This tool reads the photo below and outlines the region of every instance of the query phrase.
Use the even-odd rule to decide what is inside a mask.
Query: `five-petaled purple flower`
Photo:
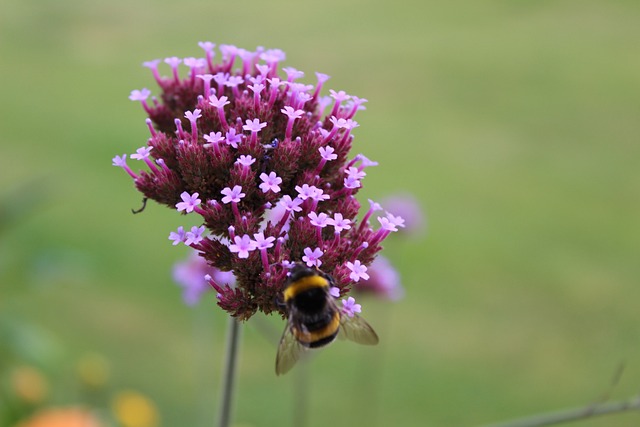
[[[144,196],[184,213],[194,212],[200,221],[187,231],[182,226],[168,236],[173,245],[183,243],[198,252],[199,258],[218,271],[232,272],[237,280],[234,287],[208,273],[206,283],[217,292],[217,304],[233,316],[245,321],[257,312],[286,314],[286,310],[280,303],[290,267],[301,263],[321,269],[333,277],[332,295],[346,297],[353,286],[368,279],[371,265],[388,235],[404,225],[402,219],[389,212],[378,218],[380,225],[369,220],[379,206],[372,204],[362,214],[356,197],[366,177],[365,168],[376,164],[360,154],[352,155],[353,131],[359,124],[353,119],[366,100],[338,91],[330,91],[330,97],[320,96],[328,75],[316,73],[313,85],[304,81],[305,74],[293,68],[278,70],[286,56],[281,50],[260,48],[253,51],[222,44],[216,57],[214,43],[200,42],[204,58],[173,56],[143,63],[150,69],[159,88],[154,96],[146,89],[132,91],[129,98],[140,102],[147,115],[146,124],[151,135],[145,146],[138,149],[130,158],[142,161],[142,170],[133,172],[126,162],[126,155],[113,157],[112,164],[126,171]],[[352,299],[345,299],[342,309],[349,316],[361,309]]]
[[[239,258],[248,258],[250,252],[256,249],[256,242],[251,239],[249,235],[243,235],[242,237],[238,236],[235,236],[234,243],[229,245],[229,250],[233,253],[237,253]]]
[[[205,146],[210,145],[214,145],[224,141],[225,137],[223,137],[221,132],[211,132],[208,134],[203,136],[203,137],[208,144],[204,144]]]
[[[331,287],[329,292],[331,296],[332,296],[335,298],[339,298],[340,296],[340,289],[337,287]]]
[[[358,282],[361,279],[365,280],[369,279],[369,275],[367,273],[367,267],[361,264],[359,260],[352,263],[350,262],[346,262],[346,266],[351,272],[350,277],[354,282]]]
[[[259,188],[265,193],[269,191],[276,193],[280,192],[281,189],[279,185],[282,183],[282,179],[276,175],[276,173],[272,171],[268,175],[265,173],[263,173],[259,176],[263,183],[259,184]]]
[[[184,242],[185,240],[185,233],[184,228],[183,226],[179,226],[176,232],[170,232],[169,239],[173,241],[174,246]]]
[[[263,233],[261,231],[260,233],[254,234],[255,244],[257,249],[268,249],[274,246],[273,242],[276,240],[274,236],[269,236],[265,238]]]
[[[302,202],[302,200],[301,199],[296,197],[292,199],[290,195],[285,195],[280,201],[281,205],[288,211],[292,211],[297,212],[301,211],[302,209],[300,206]]]
[[[133,154],[130,156],[132,159],[139,160],[143,160],[148,158],[153,147],[142,147],[137,149],[135,154]]]
[[[351,222],[349,219],[345,219],[341,213],[335,213],[333,218],[328,218],[328,223],[334,227],[335,233],[339,233],[343,231],[343,230],[347,230],[351,228]]]
[[[184,240],[185,245],[189,246],[193,244],[198,244],[204,239],[203,234],[205,231],[205,226],[196,227],[198,226],[193,226],[190,231],[185,234],[185,242]]]
[[[199,194],[197,192],[192,195],[185,191],[180,195],[183,202],[176,203],[176,207],[179,212],[185,211],[185,213],[190,213],[201,203],[201,199],[198,198]]]
[[[336,151],[330,146],[326,146],[328,147],[320,147],[319,150],[321,156],[324,160],[329,161],[337,159],[337,155],[333,153]]]
[[[232,188],[227,187],[220,191],[225,197],[222,198],[222,202],[226,204],[233,202],[238,203],[242,198],[246,196],[246,194],[242,192],[242,187],[237,185]]]
[[[237,134],[237,132],[235,128],[231,128],[226,134],[226,143],[232,147],[237,149],[238,148],[238,144],[242,142],[242,134]]]
[[[240,164],[244,166],[251,166],[254,162],[255,164],[256,159],[255,159],[249,155],[240,155],[238,159],[236,161],[237,164]]]
[[[311,224],[317,227],[323,228],[330,224],[330,220],[331,220],[326,213],[322,212],[318,213],[314,212],[310,212],[308,215]]]
[[[129,99],[133,101],[144,101],[150,96],[151,92],[149,89],[145,88],[141,89],[143,90],[132,90]]]
[[[294,122],[295,120],[301,118],[305,113],[305,111],[300,109],[296,110],[290,106],[286,106],[280,111],[288,117],[287,127],[285,133],[285,139],[289,140],[291,139]]]
[[[322,264],[319,258],[323,256],[323,252],[320,248],[316,248],[312,250],[308,247],[304,249],[304,255],[301,259],[310,267],[314,266],[319,268]]]
[[[257,142],[257,135],[261,130],[267,126],[267,122],[262,122],[258,119],[251,120],[247,119],[246,121],[246,125],[243,126],[243,129],[251,132],[251,142]]]
[[[352,297],[348,297],[347,299],[343,299],[342,302],[343,305],[342,310],[343,313],[350,317],[354,317],[356,313],[360,313],[361,311],[361,305],[355,303],[355,299]]]

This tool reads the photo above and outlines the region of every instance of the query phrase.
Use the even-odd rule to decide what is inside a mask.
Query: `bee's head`
[[[301,278],[314,275],[318,275],[319,271],[316,269],[308,267],[305,263],[297,263],[291,268],[289,282],[294,282],[301,279]]]

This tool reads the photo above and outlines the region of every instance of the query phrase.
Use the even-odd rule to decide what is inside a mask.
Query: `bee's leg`
[[[286,307],[286,303],[282,300],[280,296],[279,295],[275,297],[274,301],[276,306],[280,309],[285,309]]]

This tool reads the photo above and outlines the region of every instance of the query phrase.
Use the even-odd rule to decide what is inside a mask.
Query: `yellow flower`
[[[131,390],[127,390],[117,393],[112,403],[112,410],[117,420],[125,427],[156,427],[158,424],[159,416],[156,407],[152,401],[141,393]]]
[[[96,353],[88,353],[81,357],[76,366],[77,373],[81,381],[86,385],[92,388],[100,388],[105,386],[109,378],[109,361],[103,356]]]

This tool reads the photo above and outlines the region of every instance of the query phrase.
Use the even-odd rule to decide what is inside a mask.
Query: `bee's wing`
[[[293,333],[291,321],[289,322],[283,334],[279,344],[276,360],[276,375],[282,375],[289,371],[293,367],[300,357],[304,349],[304,347],[298,342]]]
[[[341,317],[341,325],[339,335],[342,337],[360,344],[369,345],[374,345],[378,343],[379,339],[376,333],[370,325],[361,317],[355,314],[352,318],[342,312]]]

